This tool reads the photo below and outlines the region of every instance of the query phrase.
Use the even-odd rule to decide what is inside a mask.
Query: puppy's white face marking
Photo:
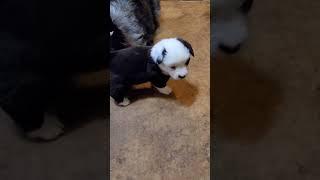
[[[163,51],[165,48],[165,52],[164,59],[163,57],[161,64],[157,64],[164,74],[168,75],[175,80],[182,79],[188,74],[188,69],[187,67],[190,60],[190,56],[191,56],[190,52],[188,48],[184,46],[185,45],[175,38],[171,38],[169,39],[164,39],[160,41],[154,45],[151,51],[151,56],[153,60],[157,63],[157,59],[161,58],[163,55]]]

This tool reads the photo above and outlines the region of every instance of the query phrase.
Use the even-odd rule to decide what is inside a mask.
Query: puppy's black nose
[[[178,77],[182,79],[186,77],[185,75],[183,76],[179,75]]]

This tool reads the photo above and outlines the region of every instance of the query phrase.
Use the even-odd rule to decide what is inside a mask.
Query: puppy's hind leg
[[[128,106],[130,104],[130,100],[126,97],[125,97],[122,89],[118,89],[116,90],[112,91],[114,92],[110,92],[111,97],[112,97],[117,105],[122,106]]]
[[[114,100],[117,105],[122,106],[128,106],[130,104],[130,100],[119,92],[113,92],[115,93],[110,93],[111,96]]]
[[[126,106],[130,104],[130,100],[125,96],[127,89],[127,87],[119,82],[117,78],[113,78],[115,79],[111,79],[110,88],[110,95],[114,100],[117,105],[122,106]]]
[[[124,97],[122,102],[118,103],[119,106],[126,106],[130,104],[130,100],[126,97]]]

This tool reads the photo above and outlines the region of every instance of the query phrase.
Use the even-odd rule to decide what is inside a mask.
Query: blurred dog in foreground
[[[62,1],[64,0],[47,1],[2,0],[0,3],[0,105],[13,119],[21,129],[24,135],[32,139],[47,140],[52,140],[62,135],[64,131],[63,126],[58,119],[51,116],[47,116],[48,109],[52,101],[59,97],[59,92],[63,92],[65,87],[70,86],[70,81],[73,77],[86,72],[94,72],[103,69],[107,67],[106,57],[105,14],[105,1],[77,0]]]
[[[227,53],[234,53],[238,51],[248,36],[247,16],[251,9],[254,0],[217,0],[213,3],[215,4],[214,11],[212,27],[213,32],[211,36],[212,36],[212,53],[215,54],[218,48]]]

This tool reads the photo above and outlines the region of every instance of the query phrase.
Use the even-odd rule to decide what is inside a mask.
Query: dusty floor
[[[320,26],[319,22],[320,12],[320,1],[305,2],[297,0],[269,1],[256,1],[250,16],[250,39],[240,52],[232,57],[220,56],[213,69],[214,77],[214,120],[216,124],[216,141],[214,169],[214,177],[218,180],[315,180],[320,179],[320,147],[319,143],[320,137],[320,70],[319,36]]]
[[[156,39],[179,36],[189,41],[193,46],[195,53],[195,58],[190,62],[189,69],[189,75],[185,80],[177,81],[170,81],[169,84],[173,89],[175,95],[167,97],[163,96],[150,90],[135,91],[132,96],[135,101],[127,107],[118,107],[111,102],[110,106],[111,118],[110,132],[111,136],[111,179],[126,180],[156,180],[160,179],[171,180],[200,180],[209,179],[209,134],[210,128],[209,85],[209,46],[209,21],[210,15],[208,2],[162,2],[162,6],[161,27]],[[149,88],[148,84],[142,87]]]

